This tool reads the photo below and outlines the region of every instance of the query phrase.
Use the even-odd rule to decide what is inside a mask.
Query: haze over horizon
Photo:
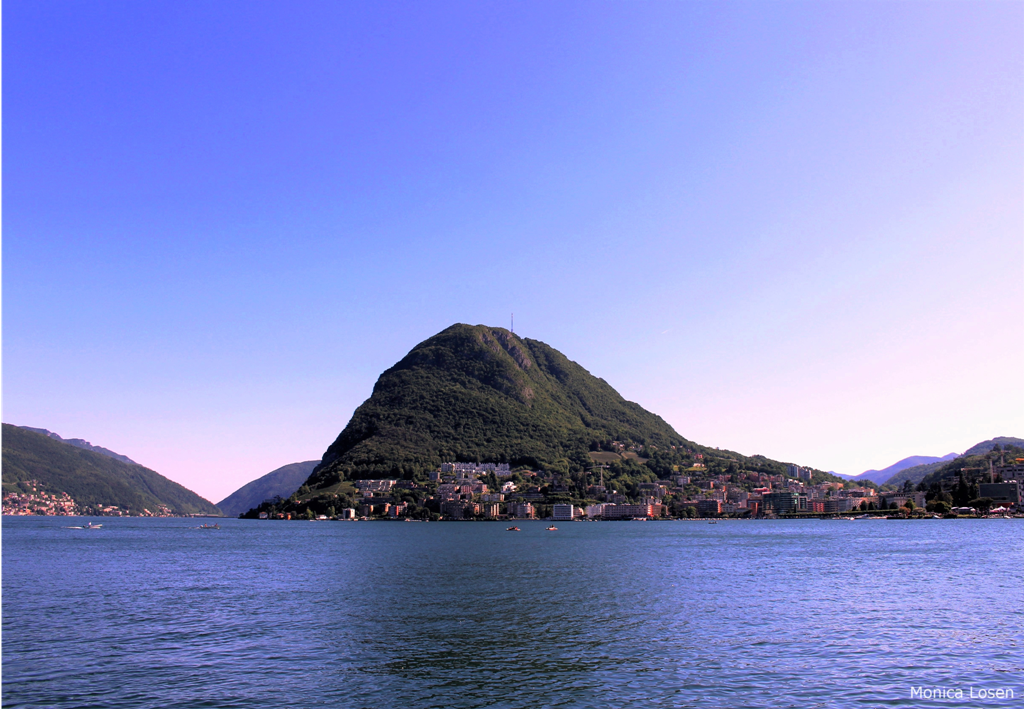
[[[3,5],[3,421],[81,438],[121,453],[215,501],[276,467],[321,457],[382,373],[419,342],[456,322],[508,327],[557,349],[695,442],[854,475],[915,455],[941,456],[996,436],[1024,436],[1024,91],[1024,3],[442,3],[379,6],[373,3],[67,3],[20,0]]]

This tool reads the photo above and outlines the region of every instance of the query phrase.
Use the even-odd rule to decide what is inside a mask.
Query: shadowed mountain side
[[[221,501],[217,505],[226,516],[237,516],[257,506],[264,501],[275,497],[288,498],[300,487],[320,461],[316,460],[285,465],[243,486]]]
[[[346,479],[410,476],[437,468],[444,460],[505,462],[535,466],[549,466],[562,459],[589,464],[588,447],[594,439],[630,440],[662,447],[689,443],[661,418],[622,398],[612,387],[543,342],[521,338],[504,329],[456,324],[414,347],[407,356],[380,376],[370,397],[356,411],[309,480],[310,487],[325,487]]]
[[[948,462],[948,460],[943,460],[914,466],[902,470],[893,475],[881,484],[902,485],[908,480],[915,485],[919,483],[926,476],[937,470]]]
[[[176,514],[221,514],[217,507],[184,487],[143,466],[127,463],[93,451],[82,449],[40,433],[3,423],[2,474],[4,492],[24,491],[18,484],[34,480],[44,490],[51,493],[67,493],[82,507],[115,506],[133,513],[140,513],[145,509],[155,513],[163,505]]]

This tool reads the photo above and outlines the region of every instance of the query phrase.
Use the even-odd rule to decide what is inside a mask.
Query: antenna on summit
[[[512,313],[511,316],[511,326],[510,330],[511,334],[514,334],[514,313]]]

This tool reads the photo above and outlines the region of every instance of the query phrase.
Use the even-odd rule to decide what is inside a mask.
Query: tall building
[[[572,521],[574,514],[574,506],[570,504],[555,504],[553,507],[553,511],[552,516],[555,521]]]
[[[697,502],[696,510],[699,516],[704,517],[719,516],[722,512],[722,500],[712,499],[710,500],[701,500]]]
[[[773,512],[781,514],[796,512],[798,504],[798,497],[797,493],[787,490],[783,491],[778,491],[768,492],[763,495],[763,505],[766,512]]]

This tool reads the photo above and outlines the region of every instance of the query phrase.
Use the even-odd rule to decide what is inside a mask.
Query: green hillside
[[[924,489],[936,484],[946,486],[950,485],[952,481],[962,477],[969,482],[983,482],[989,480],[989,469],[996,471],[1003,462],[1012,463],[1015,459],[1024,457],[1024,440],[1016,438],[999,438],[977,444],[962,456],[943,464],[930,472],[921,479],[917,489]],[[994,450],[998,444],[1000,451]]]
[[[292,495],[304,482],[315,467],[321,461],[308,461],[283,466],[243,486],[221,501],[217,505],[225,515],[233,517],[252,509],[265,500],[277,497],[286,498]]]
[[[997,437],[977,444],[973,446],[964,453],[963,456],[973,456],[985,454],[993,450],[997,445],[1003,448],[1011,447],[1018,448],[1024,448],[1024,439],[1013,437]]]
[[[688,443],[662,419],[620,396],[613,388],[541,341],[520,338],[504,329],[457,324],[416,346],[407,356],[380,376],[369,399],[358,408],[347,426],[327,451],[310,484],[328,484],[343,479],[401,476],[432,470],[446,460],[506,462],[534,466],[549,466],[561,461],[586,463],[592,440],[628,440],[661,447]]]
[[[2,424],[2,483],[4,492],[25,492],[27,481],[36,481],[41,489],[51,493],[66,492],[82,507],[116,506],[131,513],[140,513],[144,508],[154,513],[163,505],[176,514],[221,514],[216,506],[180,485],[143,466],[126,463],[102,454],[79,448],[36,432],[8,424]]]
[[[611,386],[545,343],[517,336],[504,329],[456,324],[418,345],[379,378],[369,399],[356,410],[351,420],[328,450],[298,497],[305,501],[345,480],[387,477],[418,480],[445,461],[505,462],[567,476],[565,485],[585,486],[583,471],[597,463],[607,463],[606,479],[622,480],[626,485],[667,475],[702,461],[706,475],[744,471],[785,474],[787,465],[761,456],[747,456],[702,446],[685,439],[660,417],[621,397]],[[820,471],[814,471],[815,480],[840,480]]]

